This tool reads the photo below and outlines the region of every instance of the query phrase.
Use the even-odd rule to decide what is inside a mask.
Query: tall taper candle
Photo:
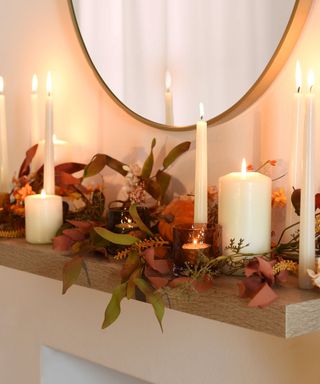
[[[38,96],[38,78],[36,74],[34,74],[32,78],[32,83],[31,104],[31,136],[30,134],[31,146],[32,146],[39,143],[40,139],[39,115]]]
[[[173,103],[171,87],[171,76],[169,72],[170,71],[166,71],[165,80],[165,88],[166,86],[165,95],[165,121],[166,125],[170,125],[170,126],[174,125],[173,110]]]
[[[314,269],[315,261],[315,197],[314,174],[314,96],[312,90],[314,83],[314,76],[312,71],[309,71],[308,76],[308,82],[309,92],[306,97],[306,115],[304,129],[303,156],[303,175],[301,191],[300,222],[299,249],[299,288],[309,289],[312,288],[312,283],[310,278],[307,273],[307,269]]]
[[[49,196],[55,194],[55,184],[54,161],[54,156],[53,133],[53,111],[52,88],[52,81],[51,74],[49,71],[47,78],[47,89],[46,112],[45,137],[45,142],[44,165],[44,189]]]
[[[302,165],[302,143],[303,127],[304,105],[303,106],[304,97],[302,93],[302,82],[301,69],[299,61],[297,61],[296,66],[296,91],[294,94],[295,114],[294,123],[294,129],[292,137],[292,149],[290,162],[289,177],[289,194],[291,194],[293,190],[293,186],[296,189],[301,187]],[[286,221],[286,227],[287,227],[296,222],[300,220],[299,219],[292,204],[287,204]]]
[[[2,76],[0,76],[0,192],[6,192],[6,193],[10,192],[10,185],[8,169],[8,163],[9,165],[8,156],[8,144],[7,135],[6,116],[6,112],[4,90],[4,81]]]
[[[208,219],[207,194],[207,127],[207,123],[204,119],[204,108],[202,103],[200,103],[200,119],[197,123],[196,130],[196,145],[195,168],[195,192],[194,215],[194,223],[207,223]]]

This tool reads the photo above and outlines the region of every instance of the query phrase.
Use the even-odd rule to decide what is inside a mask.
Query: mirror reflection
[[[294,6],[295,0],[113,0],[72,0],[73,6],[80,32],[87,50],[94,65],[107,86],[120,101],[136,114],[155,122],[172,126],[183,127],[193,125],[199,118],[199,101],[204,104],[206,114],[205,118],[209,120],[229,109],[252,87],[265,68],[279,43],[290,18]]]

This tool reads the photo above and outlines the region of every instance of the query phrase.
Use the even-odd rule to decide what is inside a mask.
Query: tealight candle
[[[25,200],[25,213],[26,235],[26,239],[29,243],[42,244],[51,243],[53,238],[63,222],[62,196],[53,195],[46,195],[44,189],[40,194],[27,196]]]
[[[190,267],[195,266],[201,257],[212,258],[218,256],[220,249],[216,242],[217,236],[220,232],[220,227],[216,226],[209,226],[206,224],[180,224],[173,227],[173,245],[174,273],[178,275],[184,271],[186,267],[186,262]]]
[[[219,202],[218,219],[219,223],[222,227],[222,241],[223,253],[225,253],[225,249],[229,244],[232,238],[237,242],[243,238],[246,244],[250,244],[245,248],[244,252],[257,253],[262,253],[270,250],[271,240],[271,179],[268,177],[257,172],[246,172],[246,161],[243,158],[242,171],[230,173],[224,176],[219,179]]]

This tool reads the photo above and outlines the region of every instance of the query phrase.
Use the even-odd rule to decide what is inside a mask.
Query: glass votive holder
[[[221,225],[195,224],[181,224],[173,227],[173,248],[174,274],[178,275],[182,273],[186,270],[186,263],[191,268],[200,262],[217,257],[217,256],[221,255]]]
[[[107,228],[111,231],[115,233],[124,234],[128,234],[134,231],[140,231],[137,225],[131,216],[129,212],[130,202],[125,202],[116,200],[109,204],[108,215],[108,221]],[[146,226],[150,226],[150,214],[148,208],[140,206],[138,206],[137,211],[139,216]],[[127,247],[122,245],[114,244],[110,244],[108,248],[108,252],[112,255]]]
[[[108,229],[114,232],[123,234],[128,233],[139,228],[132,218],[129,211],[130,204],[126,204],[126,202],[116,200],[109,204],[108,217]],[[148,226],[150,223],[150,218],[148,209],[145,207],[137,207],[137,211],[142,221]]]

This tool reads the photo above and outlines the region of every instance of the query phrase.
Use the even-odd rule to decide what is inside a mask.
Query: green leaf
[[[121,276],[122,282],[126,282],[129,278],[137,268],[139,268],[141,264],[141,260],[139,255],[137,251],[135,250],[130,250],[130,251],[121,271]]]
[[[129,209],[129,213],[134,221],[136,223],[140,230],[146,233],[150,236],[153,236],[153,234],[149,228],[144,224],[140,217],[138,213],[136,204],[131,204]]]
[[[85,167],[83,176],[84,178],[93,176],[97,174],[101,171],[103,170],[107,163],[106,160],[106,155],[102,154],[95,154],[87,166]]]
[[[103,154],[96,154],[91,160],[89,164],[85,167],[84,172],[84,178],[96,175],[97,174],[102,171],[105,166],[107,166],[121,174],[121,175],[126,176],[128,171],[124,170],[123,167],[125,164],[107,155]]]
[[[158,183],[160,186],[161,191],[160,198],[162,200],[167,190],[171,180],[171,176],[167,173],[161,170],[159,170],[156,175],[156,179]]]
[[[129,300],[135,297],[135,293],[136,289],[135,280],[136,278],[140,278],[142,274],[142,268],[138,268],[132,273],[128,281],[127,288],[127,299]]]
[[[172,149],[168,154],[163,161],[163,167],[164,170],[168,168],[177,158],[185,152],[188,151],[191,143],[189,141],[181,143]]]
[[[153,309],[158,321],[162,332],[163,332],[162,321],[164,314],[165,308],[164,303],[160,294],[156,292],[155,291],[151,285],[145,280],[141,278],[136,278],[134,281],[136,285],[142,292],[146,297],[147,302],[149,302],[153,307]]]
[[[90,243],[95,247],[99,248],[106,247],[108,246],[110,242],[104,238],[103,238],[95,231],[90,231]]]
[[[120,234],[114,233],[104,228],[100,227],[95,227],[94,229],[102,238],[115,244],[122,245],[126,245],[128,246],[133,244],[138,241],[140,241],[140,239],[130,235],[124,234]]]
[[[156,143],[156,139],[154,137],[151,144],[151,148],[150,153],[144,163],[143,166],[141,173],[141,176],[144,180],[149,178],[151,174],[153,167],[154,162],[153,149],[155,147]]]
[[[122,176],[126,176],[128,172],[128,171],[123,168],[123,166],[127,166],[126,164],[119,161],[107,155],[105,155],[106,157],[106,165],[110,168],[121,174]]]
[[[83,256],[77,255],[78,256],[74,256],[71,260],[66,262],[63,267],[63,289],[62,294],[65,294],[68,289],[76,282],[80,274],[81,270],[83,266]]]
[[[116,287],[113,292],[110,300],[105,311],[104,322],[103,320],[102,329],[106,328],[110,325],[117,319],[120,314],[121,310],[121,306],[120,305],[122,300],[126,295],[127,287],[127,283],[123,283]]]

